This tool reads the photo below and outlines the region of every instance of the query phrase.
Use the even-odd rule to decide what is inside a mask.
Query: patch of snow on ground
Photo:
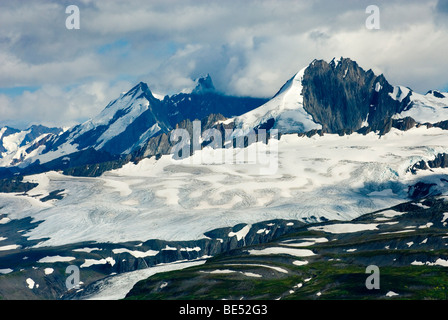
[[[115,263],[115,261],[112,257],[108,257],[99,260],[93,259],[85,259],[85,262],[79,267],[84,268],[85,268],[89,267],[93,265],[102,264],[110,264],[112,267]]]
[[[258,264],[254,264],[248,263],[246,264],[226,264],[226,266],[253,266],[265,268],[271,269],[276,271],[279,272],[287,274],[288,272],[287,270],[282,268],[268,265]]]
[[[337,234],[348,233],[352,233],[356,232],[374,230],[378,230],[377,226],[379,225],[377,224],[373,224],[351,223],[335,223],[337,224],[332,224],[321,226],[311,227],[307,229],[309,230],[322,231],[324,232]]]
[[[252,255],[270,255],[283,254],[295,256],[299,257],[303,257],[312,256],[316,254],[310,250],[306,249],[297,249],[281,247],[269,247],[264,249],[260,249],[248,250],[248,253]]]
[[[386,293],[386,296],[389,297],[398,296],[398,294],[392,291],[390,291]]]
[[[29,278],[27,278],[26,281],[27,285],[29,289],[33,289],[35,285],[35,281],[33,279]]]
[[[65,257],[57,255],[55,256],[47,256],[37,261],[39,263],[49,263],[64,262],[68,262],[76,259],[74,258],[76,257]]]
[[[145,252],[137,250],[131,250],[124,248],[120,248],[118,249],[114,249],[112,250],[114,254],[125,253],[125,252],[128,253],[137,258],[142,258],[150,256],[154,256],[158,254],[159,252],[160,251],[151,250],[145,251]]]
[[[54,271],[54,269],[52,268],[45,268],[44,271],[45,275],[49,275],[53,273]]]
[[[14,250],[22,247],[19,245],[14,244],[10,245],[0,246],[0,251],[3,251]]]
[[[3,269],[0,269],[0,274],[7,274],[13,272],[13,269],[7,268]]]
[[[198,261],[185,262],[177,263],[161,264],[150,268],[138,270],[121,274],[101,280],[96,285],[95,294],[86,297],[87,300],[114,300],[123,299],[126,295],[138,281],[145,279],[153,275],[158,273],[172,271],[200,265],[205,263],[205,260],[200,260]]]

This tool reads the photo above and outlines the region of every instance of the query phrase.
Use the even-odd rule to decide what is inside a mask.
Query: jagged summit
[[[278,129],[281,133],[304,132],[316,129],[326,133],[349,133],[361,130],[365,133],[370,131],[387,132],[391,127],[392,121],[411,117],[418,123],[434,123],[448,118],[447,106],[448,102],[447,94],[434,91],[429,91],[425,96],[417,94],[410,89],[403,86],[391,85],[383,74],[377,75],[370,69],[366,70],[359,66],[357,62],[349,58],[333,58],[330,62],[315,59],[306,67],[302,69],[284,84],[274,97],[261,107],[233,119],[236,127],[247,130],[261,127],[266,128]]]
[[[144,95],[148,98],[153,97],[153,95],[147,84],[144,82],[140,82],[132,88],[127,92],[122,95],[122,97],[125,97],[130,96],[133,98],[137,99],[141,97]]]
[[[446,96],[439,91],[437,90],[430,90],[425,94],[428,95],[433,95],[434,97],[442,99],[446,98]]]
[[[206,73],[206,75],[199,78],[195,79],[196,86],[192,91],[193,94],[200,94],[210,92],[214,92],[215,88],[212,80],[210,75]]]
[[[384,75],[376,75],[371,69],[365,70],[352,59],[342,57],[328,61],[315,59],[286,82],[272,99],[242,97],[230,96],[216,91],[210,74],[197,78],[195,88],[188,92],[183,92],[159,99],[154,96],[145,82],[140,82],[108,104],[103,111],[88,121],[56,134],[49,134],[23,157],[18,157],[17,163],[24,167],[34,163],[41,165],[52,164],[42,169],[61,168],[56,160],[78,152],[78,165],[98,161],[90,158],[100,153],[102,161],[128,155],[139,150],[152,150],[141,154],[158,154],[158,148],[152,148],[151,139],[168,133],[180,123],[186,120],[204,119],[214,114],[219,114],[231,121],[225,121],[241,132],[247,132],[253,129],[277,129],[282,134],[298,134],[329,133],[349,134],[354,132],[365,133],[372,131],[385,134],[397,123],[406,123],[403,127],[407,128],[417,123],[429,123],[434,124],[448,119],[448,93],[431,90],[425,95],[415,93],[410,88],[389,84]],[[11,131],[5,128],[0,133],[4,138]],[[13,162],[8,162],[5,166],[12,166]]]

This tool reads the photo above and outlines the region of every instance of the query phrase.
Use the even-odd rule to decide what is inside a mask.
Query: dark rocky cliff
[[[322,125],[324,132],[337,133],[343,130],[350,130],[355,131],[361,128],[366,119],[371,130],[384,130],[393,115],[402,111],[409,102],[407,97],[400,102],[392,98],[389,94],[393,92],[393,88],[387,81],[383,75],[376,76],[372,70],[365,71],[356,62],[346,58],[341,58],[337,64],[334,60],[329,63],[322,60],[314,60],[305,71],[302,83],[303,87],[302,92],[305,110],[312,115],[314,120]]]

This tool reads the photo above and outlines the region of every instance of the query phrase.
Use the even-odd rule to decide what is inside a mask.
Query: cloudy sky
[[[193,79],[209,72],[218,90],[235,95],[270,97],[294,74],[315,59],[330,60],[334,57],[348,57],[354,59],[365,69],[371,69],[378,74],[383,73],[391,83],[407,86],[422,94],[433,88],[448,92],[448,0],[420,1],[407,0],[369,1],[355,0],[321,1],[279,0],[96,0],[58,0],[20,1],[0,0],[0,124],[22,128],[38,123],[53,126],[69,126],[83,121],[97,114],[113,99],[140,81],[146,82],[152,91],[161,94],[172,94],[193,86]],[[80,11],[80,29],[66,29],[66,8],[70,5],[77,5]],[[379,30],[366,29],[366,7],[373,4],[380,9]]]

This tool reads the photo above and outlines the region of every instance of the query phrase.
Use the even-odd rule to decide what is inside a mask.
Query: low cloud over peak
[[[65,7],[73,3],[45,0],[43,1],[0,2],[0,48],[0,102],[0,118],[4,121],[39,122],[49,121],[48,125],[61,125],[72,124],[95,114],[120,92],[125,91],[140,80],[148,83],[152,91],[170,95],[191,86],[198,75],[211,73],[216,89],[230,94],[269,97],[293,74],[316,58],[330,60],[334,57],[350,57],[362,66],[384,74],[390,82],[411,87],[420,93],[432,89],[447,90],[448,63],[444,55],[448,49],[448,27],[439,16],[448,12],[447,0],[429,1],[389,1],[378,5],[380,12],[380,30],[368,30],[365,26],[367,1],[323,1],[312,2],[291,0],[273,1],[175,1],[79,1],[81,25],[79,30],[67,30],[65,26]],[[6,88],[17,88],[14,96]],[[19,89],[34,87],[32,92]]]

